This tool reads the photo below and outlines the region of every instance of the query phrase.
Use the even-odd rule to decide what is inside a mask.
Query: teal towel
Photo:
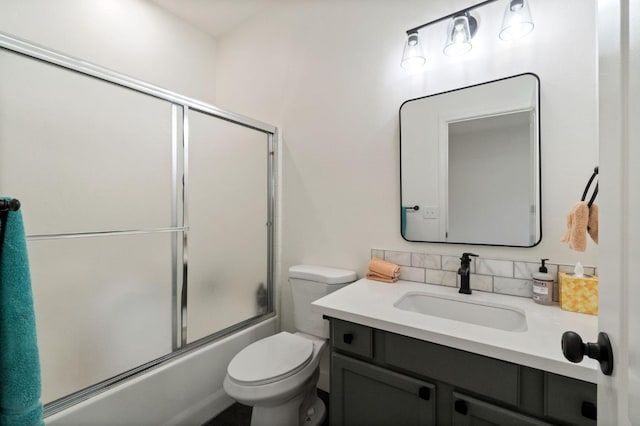
[[[406,232],[407,214],[407,207],[401,207],[401,234],[404,238],[406,236]]]
[[[4,240],[0,242],[0,426],[28,426],[43,425],[42,416],[40,367],[35,325],[35,318],[25,235],[20,211],[2,212],[2,228],[0,235],[4,234]]]

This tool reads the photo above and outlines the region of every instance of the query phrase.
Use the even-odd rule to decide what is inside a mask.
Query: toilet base
[[[315,394],[315,399],[305,411],[304,421],[300,424],[306,426],[316,426],[321,425],[325,418],[327,413],[325,405],[323,401]]]
[[[258,404],[253,406],[251,421],[251,426],[317,426],[321,424],[326,415],[326,409],[323,402],[317,395],[316,386],[320,370],[316,369],[312,375],[304,384],[300,393],[284,403],[262,406]]]

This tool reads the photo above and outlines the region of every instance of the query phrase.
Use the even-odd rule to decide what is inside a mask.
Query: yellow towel
[[[400,269],[399,265],[389,262],[388,262],[376,257],[374,257],[369,263],[368,268],[370,272],[377,274],[384,277],[391,278],[398,278],[400,273]]]
[[[390,277],[369,271],[368,273],[367,271],[366,278],[369,279],[379,281],[387,283],[394,283],[398,281],[398,277]]]
[[[588,232],[594,242],[598,245],[598,228],[599,230],[598,224],[599,210],[597,204],[593,204],[589,210],[588,228]]]
[[[589,211],[588,202],[580,201],[573,206],[567,217],[567,229],[560,242],[567,242],[571,249],[582,252],[586,250],[587,241],[586,236],[589,217]]]

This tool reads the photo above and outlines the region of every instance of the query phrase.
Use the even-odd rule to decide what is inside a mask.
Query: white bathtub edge
[[[252,342],[275,333],[277,321],[276,316],[204,347],[140,376],[136,377],[67,409],[49,416],[45,420],[46,426],[102,426],[187,425],[200,424],[224,410],[232,402],[223,389],[223,382],[228,364],[235,354]]]

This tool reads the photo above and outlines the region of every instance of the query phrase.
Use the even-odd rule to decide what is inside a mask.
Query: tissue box
[[[596,315],[598,314],[598,277],[585,275],[582,277],[577,277],[572,274],[561,272],[559,273],[560,293],[560,307],[564,310]]]

